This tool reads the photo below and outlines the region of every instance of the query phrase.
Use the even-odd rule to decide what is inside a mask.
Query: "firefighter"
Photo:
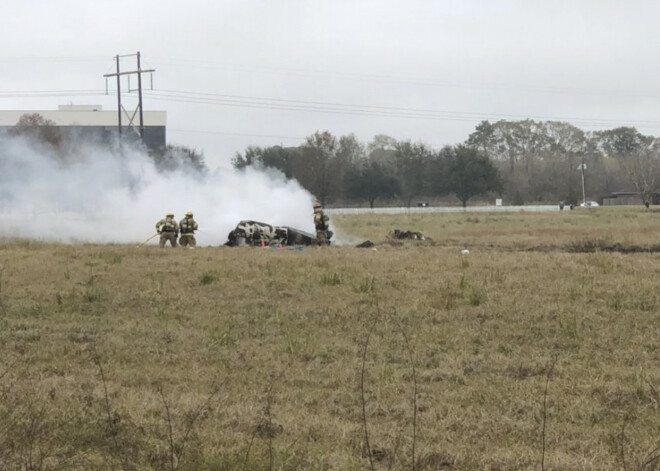
[[[316,232],[317,243],[319,246],[328,245],[328,238],[329,220],[329,216],[325,215],[323,211],[321,203],[316,200],[313,205],[314,211],[314,221]]]
[[[180,235],[179,244],[183,247],[190,246],[188,247],[192,248],[196,247],[196,240],[194,235],[194,231],[198,230],[198,225],[193,218],[193,213],[189,210],[185,215],[185,217],[179,223]]]
[[[177,238],[179,230],[178,223],[174,219],[174,215],[172,212],[168,212],[165,218],[160,220],[156,224],[156,229],[160,236],[159,247],[165,247],[167,241],[170,242],[172,247],[177,247]]]

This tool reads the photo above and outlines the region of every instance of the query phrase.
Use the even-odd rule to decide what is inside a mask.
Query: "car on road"
[[[593,207],[597,207],[600,205],[595,201],[588,201],[581,203],[580,207],[588,207],[586,208]]]

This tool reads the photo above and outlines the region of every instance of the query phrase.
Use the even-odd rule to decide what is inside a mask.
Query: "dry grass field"
[[[0,241],[0,470],[447,470],[654,470],[660,459],[660,253],[639,250],[653,248],[660,238],[660,214],[633,207],[559,213],[457,214],[334,217],[332,223],[343,238],[370,239],[378,244],[373,250],[343,246],[297,250],[210,247],[193,250],[117,245],[65,245],[23,240]],[[394,228],[422,231],[433,241],[387,242],[385,235]],[[635,248],[634,254],[606,250]]]

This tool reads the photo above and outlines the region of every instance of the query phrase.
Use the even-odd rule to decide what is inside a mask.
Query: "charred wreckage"
[[[269,224],[250,220],[242,220],[228,235],[228,241],[223,245],[232,247],[249,246],[303,246],[318,245],[317,237],[313,234],[301,230],[286,226],[273,226]],[[327,229],[326,234],[326,242],[329,246],[333,232]]]

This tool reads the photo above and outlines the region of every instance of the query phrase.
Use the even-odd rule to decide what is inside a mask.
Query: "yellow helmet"
[[[192,211],[189,211],[185,213],[185,216],[189,217],[193,217],[193,215]]]
[[[174,217],[174,213],[170,211],[171,212],[167,212],[166,214],[166,217]]]

